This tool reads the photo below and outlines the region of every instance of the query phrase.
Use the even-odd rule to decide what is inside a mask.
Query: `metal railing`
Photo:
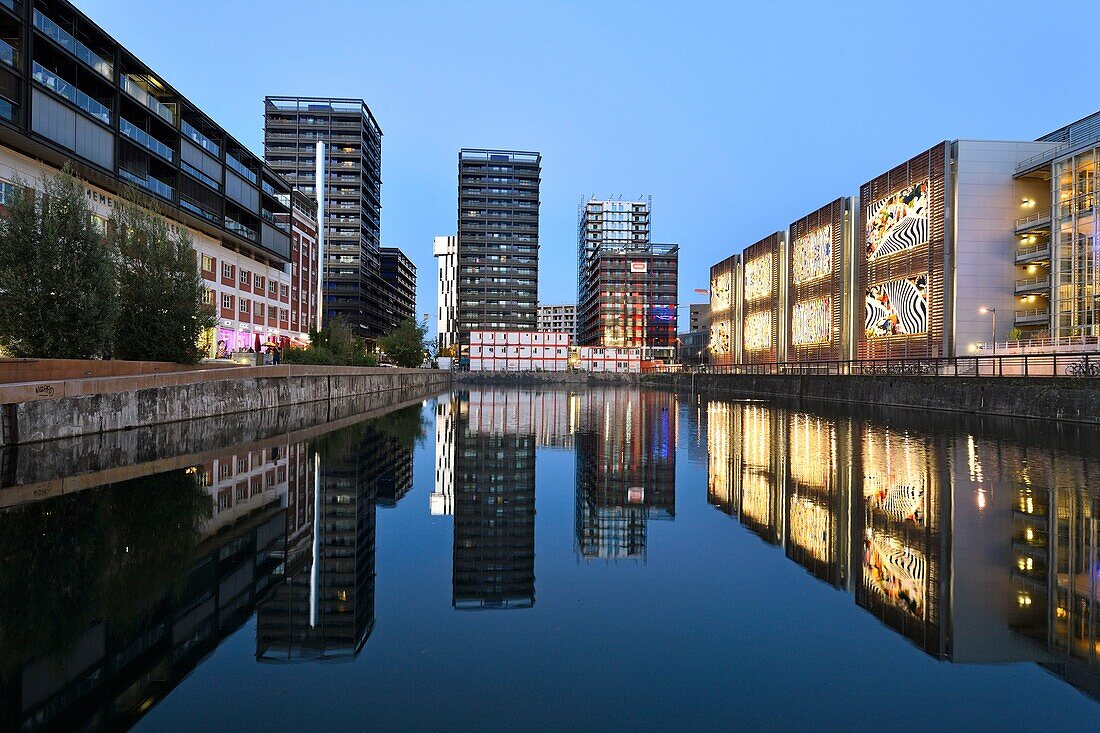
[[[1016,223],[1016,230],[1019,230],[1025,227],[1043,222],[1045,220],[1049,220],[1051,216],[1051,211],[1048,209],[1023,217],[1017,218]]]
[[[1050,247],[1050,243],[1042,243],[1018,248],[1016,251],[1015,258],[1017,262],[1026,259],[1035,254],[1049,253]]]
[[[1014,315],[1016,320],[1019,320],[1033,318],[1045,318],[1049,317],[1050,313],[1049,309],[1042,308],[1040,309],[1016,310]]]
[[[1068,140],[1057,144],[1049,149],[1025,159],[1016,165],[1016,170],[1019,171],[1026,169],[1034,165],[1054,158],[1059,153],[1069,147],[1071,143]]]
[[[686,366],[677,364],[661,365],[649,371],[656,373],[683,373],[746,375],[820,375],[843,376],[915,376],[935,378],[976,377],[1067,377],[1100,378],[1100,351],[1086,353],[986,355],[916,359],[873,359],[849,361],[791,362],[754,364]]]
[[[1028,278],[1015,281],[1015,290],[1018,292],[1022,290],[1030,289],[1036,286],[1049,287],[1050,283],[1050,276],[1042,276],[1040,277]]]

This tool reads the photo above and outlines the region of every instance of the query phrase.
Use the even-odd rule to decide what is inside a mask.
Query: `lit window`
[[[213,272],[214,266],[214,259],[209,256],[204,254],[201,261],[202,263],[202,270],[206,272]]]

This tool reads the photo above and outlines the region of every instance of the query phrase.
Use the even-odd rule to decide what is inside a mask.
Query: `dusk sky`
[[[418,313],[436,311],[433,236],[456,232],[457,150],[464,146],[537,150],[543,154],[539,299],[545,303],[575,301],[577,205],[589,196],[653,197],[653,240],[680,243],[680,303],[702,302],[710,265],[841,195],[857,194],[860,183],[946,138],[1031,139],[1100,109],[1100,96],[1090,96],[1088,54],[1079,55],[1071,31],[1100,25],[1100,2],[758,2],[394,2],[351,0],[188,0],[75,0],[79,7],[241,141],[262,155],[262,98],[268,94],[363,97],[383,128],[382,243],[402,248],[418,265]]]

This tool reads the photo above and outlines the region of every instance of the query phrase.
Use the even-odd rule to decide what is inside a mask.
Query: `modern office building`
[[[437,345],[440,350],[454,346],[458,343],[457,285],[458,277],[458,236],[451,235],[434,237],[433,252],[437,262]]]
[[[400,249],[392,247],[381,247],[380,252],[380,276],[387,286],[387,296],[385,304],[389,329],[394,328],[408,320],[417,321],[416,304],[416,266]]]
[[[210,290],[209,302],[216,305],[227,348],[273,339],[286,343],[306,329],[293,329],[290,321],[291,251],[289,183],[67,0],[0,1],[0,191],[9,194],[16,179],[33,184],[69,163],[86,188],[94,215],[105,221],[119,195],[132,185],[153,198],[174,227],[182,227],[193,237],[197,261]]]
[[[709,326],[710,316],[710,303],[705,303],[701,304],[689,304],[689,332],[705,331]]]
[[[578,343],[583,346],[598,346],[643,349],[645,358],[660,357],[671,358],[675,350],[677,320],[678,244],[655,244],[650,241],[650,201],[621,201],[592,199],[580,205],[578,226],[578,290],[577,313]]]
[[[381,199],[381,158],[382,130],[367,104],[360,99],[273,96],[265,98],[265,157],[273,169],[285,175],[293,186],[319,199],[316,177],[316,143],[325,142],[325,184],[323,188],[325,220],[324,253],[323,318],[338,317],[350,324],[363,338],[374,339],[391,329],[393,314],[403,305],[403,293],[395,293],[382,275],[380,233]]]
[[[458,155],[457,336],[462,345],[468,344],[470,331],[481,330],[535,331],[537,325],[541,154],[536,152],[478,149],[462,149]]]
[[[572,304],[561,304],[543,305],[539,304],[538,309],[537,330],[543,332],[567,333],[572,343],[576,342],[577,319],[576,306]]]
[[[1018,163],[1015,175],[1017,183],[1016,200],[1021,206],[1016,224],[1014,325],[1028,337],[1060,344],[1080,338],[1095,340],[1100,336],[1100,247],[1100,219],[1096,215],[1097,170],[1100,159],[1100,111],[1039,138],[1048,148]]]
[[[858,198],[840,198],[745,250],[736,276],[727,261],[712,268],[712,362],[757,364],[786,361],[809,362],[857,359],[922,359],[975,354],[991,342],[1005,342],[1015,329],[1014,319],[995,316],[1020,311],[1017,319],[1039,331],[1043,326],[1049,282],[1044,263],[1049,256],[1050,216],[1041,205],[1050,199],[1053,185],[1043,178],[1057,156],[1050,141],[944,141],[863,184]],[[735,324],[723,316],[714,287],[721,277],[732,277],[741,289],[740,318]],[[1080,283],[1080,296],[1071,284],[1061,292],[1079,304],[1088,302],[1087,264],[1068,279]],[[741,328],[740,353],[726,346],[727,334]]]

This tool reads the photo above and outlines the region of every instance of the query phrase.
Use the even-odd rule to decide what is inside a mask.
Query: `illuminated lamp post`
[[[996,308],[982,307],[979,312],[983,314],[992,314],[992,338],[993,352],[995,355],[997,350],[996,335]]]

